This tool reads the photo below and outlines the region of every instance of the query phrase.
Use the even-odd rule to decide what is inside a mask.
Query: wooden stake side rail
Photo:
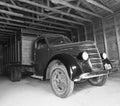
[[[35,38],[36,39],[38,35],[38,33],[31,34],[30,31],[31,30],[25,30],[19,29],[21,30],[17,30],[16,29],[15,34],[11,34],[9,37],[9,38],[8,42],[6,42],[2,45],[3,47],[3,75],[4,73],[7,74],[5,73],[9,74],[11,70],[15,70],[14,69],[17,71],[18,70],[24,71],[22,70],[31,70],[33,69],[32,60],[32,44]]]
[[[4,69],[3,70],[5,74],[7,70],[8,72],[9,70],[9,66],[10,66],[13,65],[11,66],[15,65],[15,66],[19,64],[20,66],[21,62],[20,56],[21,58],[20,54],[21,55],[20,51],[21,52],[20,35],[19,32],[18,33],[17,31],[15,35],[11,35],[9,41],[9,42],[4,43],[3,46],[3,65]]]

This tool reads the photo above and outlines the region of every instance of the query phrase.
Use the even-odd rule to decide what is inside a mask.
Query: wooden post
[[[96,36],[95,32],[94,23],[92,23],[93,34],[95,45],[96,43]]]
[[[86,27],[84,27],[85,31],[85,42],[87,39],[87,31]]]
[[[105,51],[108,57],[109,57],[107,44],[107,40],[105,31],[104,22],[102,18],[102,22],[103,32],[104,41],[105,47]]]
[[[22,32],[20,30],[20,64],[22,64]]]
[[[117,40],[118,50],[119,62],[119,66],[120,64],[120,40],[119,29],[117,25],[117,23],[115,19],[115,16],[113,16],[114,20],[114,24],[116,35]],[[120,65],[118,68],[120,69]]]
[[[79,28],[81,27],[77,28],[77,32],[78,38],[78,43],[80,40],[80,33]]]
[[[14,56],[15,60],[15,62],[16,64],[18,59],[17,58],[17,37],[16,33],[14,38],[15,38],[14,44],[15,52]]]

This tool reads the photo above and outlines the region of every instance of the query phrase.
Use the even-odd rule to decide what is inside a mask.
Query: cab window
[[[44,38],[42,38],[38,40],[37,43],[37,49],[41,49],[47,47],[47,46],[46,42]]]

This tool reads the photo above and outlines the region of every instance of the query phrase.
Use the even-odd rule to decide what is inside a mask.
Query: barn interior
[[[112,71],[110,75],[110,80],[106,86],[102,88],[92,88],[83,84],[77,85],[75,93],[67,101],[63,100],[63,102],[57,98],[57,99],[54,103],[50,103],[50,105],[56,105],[58,102],[58,106],[60,103],[63,105],[68,103],[71,104],[79,105],[79,103],[88,106],[84,99],[88,100],[88,96],[89,96],[97,101],[92,103],[93,100],[89,101],[90,106],[99,105],[100,102],[100,105],[104,105],[104,103],[111,105],[119,106],[120,103],[118,99],[120,96],[119,90],[120,84],[119,85],[120,77],[120,72],[119,68],[120,64],[120,0],[0,0],[0,72],[1,76],[0,83],[1,81],[0,88],[0,92],[2,100],[0,100],[2,104],[1,106],[13,106],[16,104],[14,100],[10,99],[12,102],[9,101],[9,93],[14,92],[14,86],[16,95],[20,88],[25,95],[32,96],[32,94],[28,92],[32,92],[31,89],[36,91],[32,98],[28,98],[32,100],[36,96],[38,96],[36,92],[43,94],[41,98],[48,98],[47,100],[49,103],[49,94],[52,102],[53,102],[56,97],[50,92],[46,92],[44,96],[44,87],[40,88],[42,86],[50,88],[46,83],[34,80],[28,79],[24,79],[20,82],[11,83],[8,78],[2,76],[7,74],[10,65],[21,64],[22,60],[22,52],[21,47],[22,43],[21,40],[23,36],[39,37],[41,34],[46,33],[62,34],[70,38],[73,42],[77,42],[91,40],[95,42],[100,52],[101,53],[105,52],[109,58],[113,66]],[[31,106],[36,102],[37,106],[39,99],[33,100],[33,104],[28,104],[29,101],[26,96],[23,104],[22,104],[20,99],[24,94],[22,96],[18,95],[18,100],[16,101],[21,103],[17,104],[21,106],[25,104]],[[110,97],[102,101],[97,100],[95,95],[99,96],[98,99],[105,97]],[[81,94],[86,95],[80,103],[78,98],[82,98]],[[25,93],[22,84],[25,86],[28,91],[27,93]],[[74,97],[77,98],[77,102],[73,103]],[[45,104],[45,99],[41,102],[45,105],[49,105],[49,104]],[[12,90],[6,94],[6,92],[4,97],[3,94],[7,91]],[[114,101],[111,97],[115,98],[114,94],[116,94],[116,98]],[[37,88],[31,88],[35,85]],[[41,91],[40,93],[38,89],[39,87]],[[90,93],[94,91],[98,93]],[[114,86],[113,91],[111,86]],[[101,89],[102,94],[99,93]],[[17,98],[15,94],[13,97]],[[50,90],[46,89],[45,92]],[[82,90],[86,88],[88,90]],[[77,94],[79,90],[79,95]],[[111,91],[113,93],[110,95]],[[37,84],[42,83],[39,85]],[[80,89],[81,86],[83,87]],[[28,85],[31,84],[31,86]],[[109,96],[106,95],[109,94]],[[24,84],[29,84],[27,85]],[[48,97],[47,94],[48,93]]]

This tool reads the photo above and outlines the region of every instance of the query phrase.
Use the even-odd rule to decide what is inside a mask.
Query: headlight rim
[[[89,59],[89,56],[87,52],[85,51],[83,52],[82,53],[82,58],[85,62],[86,61]]]
[[[102,56],[103,59],[107,59],[107,55],[104,51],[101,56]]]

